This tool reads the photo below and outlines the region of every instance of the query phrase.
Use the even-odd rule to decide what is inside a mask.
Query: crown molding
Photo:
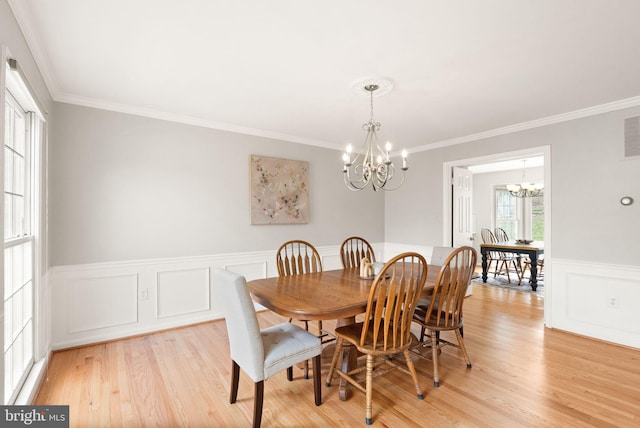
[[[336,150],[341,150],[335,143],[331,143],[319,140],[310,139],[298,136],[242,126],[234,124],[213,121],[197,117],[182,115],[151,109],[123,104],[107,102],[91,98],[62,94],[58,93],[53,95],[55,101],[110,111],[140,116],[184,124],[254,136],[290,142],[307,145]]]
[[[99,109],[129,114],[224,131],[319,147],[334,150],[342,150],[342,148],[334,143],[297,136],[241,126],[233,124],[218,122],[196,117],[181,115],[117,103],[110,103],[100,100],[83,97],[54,93],[52,97],[55,101]],[[638,96],[548,117],[455,138],[406,149],[409,154],[432,150],[485,139],[564,122],[628,108],[640,106],[640,96]]]
[[[489,138],[541,127],[587,117],[619,110],[632,107],[640,106],[640,96],[629,98],[565,113],[534,120],[478,133],[437,142],[415,147],[407,152],[413,153],[431,150]]]

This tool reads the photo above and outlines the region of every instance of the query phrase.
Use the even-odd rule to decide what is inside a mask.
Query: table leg
[[[349,344],[345,344],[342,351],[341,362],[341,369],[343,372],[347,372],[353,369],[357,366],[357,353],[355,348]],[[338,392],[340,401],[346,401],[351,395],[348,382],[340,376],[340,380]],[[341,319],[337,321],[336,327],[338,327],[355,323],[355,317],[350,317],[345,319]]]
[[[482,277],[483,283],[486,283],[487,281],[488,261],[487,263],[487,253],[488,252],[483,249],[481,250],[482,260]]]
[[[537,287],[537,252],[533,251],[530,255],[531,264],[530,267],[530,281],[529,281],[533,291],[536,291]]]

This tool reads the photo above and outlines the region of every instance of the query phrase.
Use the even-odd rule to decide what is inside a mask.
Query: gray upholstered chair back
[[[252,300],[248,291],[244,277],[229,271],[221,269],[216,269],[213,274],[213,286],[215,295],[221,298],[224,308],[224,312],[229,339],[231,357],[245,372],[255,382],[264,380],[264,348],[259,325]]]
[[[442,266],[445,262],[449,256],[456,248],[452,247],[436,246],[438,247],[433,247],[432,253],[430,261],[430,264],[435,265]]]

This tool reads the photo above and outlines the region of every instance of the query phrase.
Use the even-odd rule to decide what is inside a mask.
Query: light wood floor
[[[534,294],[474,284],[472,296],[465,303],[465,342],[474,368],[467,369],[458,349],[445,347],[441,353],[440,388],[433,387],[431,362],[419,359],[416,363],[426,398],[418,401],[410,377],[397,370],[374,380],[373,426],[386,427],[428,426],[505,427],[640,427],[640,351],[543,328],[543,298]],[[237,404],[229,405],[230,360],[224,320],[184,328],[54,353],[47,376],[34,404],[70,404],[70,419],[72,427],[249,427],[252,419],[253,383],[242,374]],[[364,395],[356,391],[347,402],[339,401],[336,386],[324,387],[324,381],[330,360],[329,354],[323,360],[323,404],[317,408],[313,403],[312,380],[303,380],[300,368],[294,372],[294,382],[287,382],[285,371],[269,379],[265,385],[263,427],[289,427],[364,426]],[[267,311],[258,315],[262,327],[285,320]]]

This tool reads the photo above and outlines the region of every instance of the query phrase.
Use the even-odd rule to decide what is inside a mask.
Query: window
[[[29,129],[28,116],[12,97],[8,94],[5,107],[5,138],[4,153],[5,163],[4,186],[4,259],[5,267],[4,290],[4,309],[5,313],[4,328],[5,404],[10,403],[15,397],[33,362],[33,239],[29,222],[31,208],[29,187],[30,183],[29,175],[30,145],[27,138]]]
[[[500,227],[505,230],[510,239],[532,239],[538,241],[544,241],[544,197],[540,196],[527,198],[519,198],[512,196],[506,188],[498,187],[495,191],[495,227]]]
[[[496,189],[496,211],[495,226],[504,229],[508,236],[512,239],[518,234],[518,210],[516,198],[511,195],[506,189]]]
[[[531,214],[531,239],[538,241],[544,241],[544,200],[543,196],[538,196],[536,197],[530,198],[531,208],[530,212]]]
[[[6,66],[6,88],[0,88],[4,92],[5,124],[3,132],[3,167],[4,211],[4,284],[2,288],[4,309],[3,329],[4,333],[3,350],[4,379],[3,398],[4,404],[13,404],[34,365],[34,358],[38,351],[34,345],[37,319],[34,315],[34,304],[36,300],[37,280],[36,256],[40,245],[36,239],[39,234],[39,212],[40,206],[37,202],[40,190],[39,181],[39,155],[45,133],[45,124],[42,111],[33,97],[15,61],[9,60]]]

